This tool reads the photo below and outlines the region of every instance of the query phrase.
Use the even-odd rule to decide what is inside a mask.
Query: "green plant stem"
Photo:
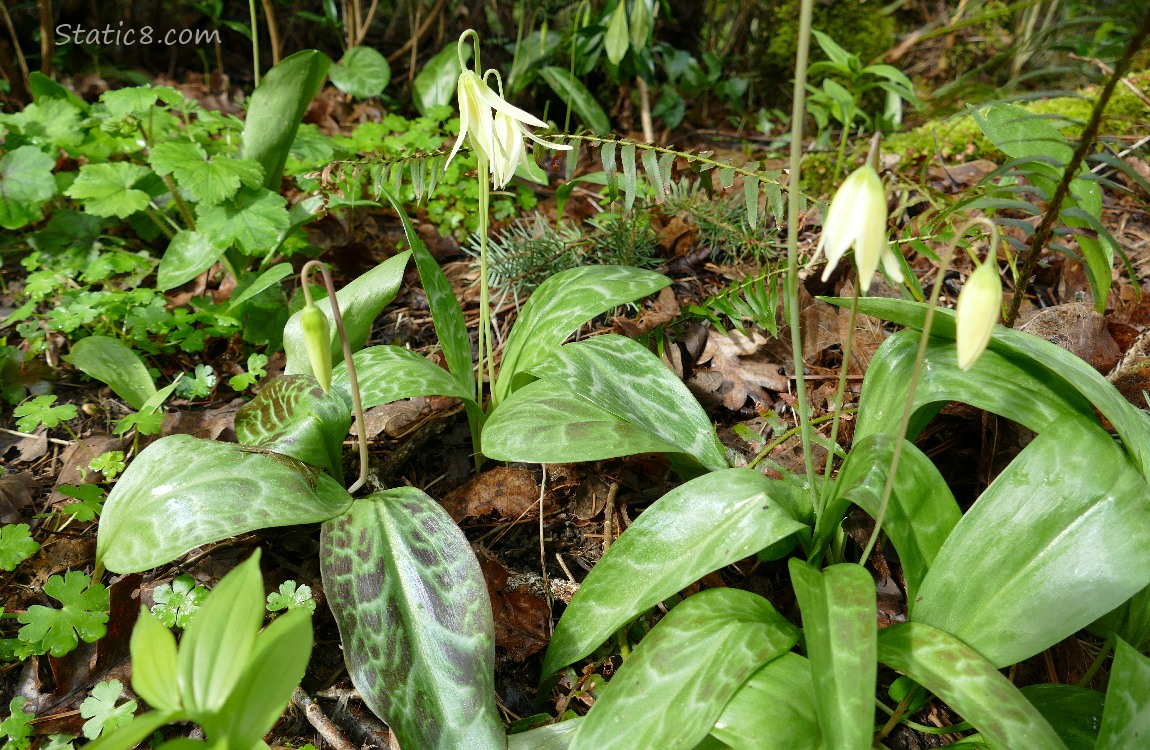
[[[1083,160],[1094,143],[1105,108],[1117,84],[1124,76],[1132,59],[1150,34],[1150,5],[1130,38],[1122,56],[1115,63],[1114,70],[1097,98],[1090,118],[1082,133],[1077,147],[1063,171],[1061,179],[1048,203],[1040,224],[1031,237],[1029,247],[1016,281],[1014,294],[1004,320],[1005,326],[1012,327],[1017,317],[1020,307],[1038,263],[1043,250],[1049,239],[1060,213],[1062,204]]]
[[[491,409],[496,406],[494,369],[491,354],[492,333],[491,334],[487,247],[490,218],[489,214],[490,184],[488,180],[488,160],[485,154],[477,150],[479,181],[479,199],[480,275],[480,289],[477,355],[477,402],[483,409],[483,385],[485,356],[487,367],[488,377],[491,387]]]
[[[307,262],[301,270],[301,283],[307,305],[312,303],[309,279],[312,269],[316,268],[320,269],[331,305],[332,316],[336,326],[337,334],[341,342],[344,360],[347,365],[349,386],[351,394],[356,423],[356,431],[359,448],[360,468],[358,479],[347,490],[349,494],[353,494],[366,483],[367,478],[369,457],[363,407],[353,355],[340,310],[335,288],[329,269],[325,264],[317,260],[312,260]]]
[[[874,526],[859,562],[860,566],[865,564],[877,541],[887,511],[913,410],[915,393],[919,381],[936,309],[945,275],[949,269],[958,243],[969,228],[977,224],[986,225],[991,236],[989,257],[996,257],[998,241],[998,228],[992,221],[984,217],[977,217],[964,223],[956,232],[940,259],[940,264],[925,313],[922,330],[901,419]]]
[[[765,446],[748,464],[748,468],[755,468],[772,451],[787,440],[801,432],[801,426],[789,428]],[[831,414],[812,419],[808,422],[812,426],[822,424],[833,419],[835,415]],[[857,408],[843,409],[841,413],[852,414],[857,412]]]
[[[169,241],[174,238],[174,233],[169,225],[164,222],[160,217],[165,216],[152,205],[150,204],[145,210],[146,215],[154,222]]]
[[[260,83],[260,67],[259,54],[258,27],[255,0],[249,0],[249,11],[251,23],[251,35],[253,54],[253,75],[255,87],[258,87]]]
[[[914,691],[912,690],[907,692],[906,696],[899,702],[895,709],[890,715],[888,720],[875,736],[875,741],[882,741],[897,725],[908,707],[911,700],[914,695]]]
[[[806,395],[798,296],[798,244],[800,200],[799,190],[801,169],[803,125],[813,0],[801,0],[793,100],[789,167],[787,220],[788,224],[787,255],[787,273],[785,279],[786,305],[791,336],[796,393],[796,403],[809,490],[815,492],[815,475],[811,450],[811,428]]]
[[[1112,634],[1106,641],[1099,653],[1095,658],[1086,672],[1080,680],[1076,683],[1078,687],[1087,687],[1099,670],[1113,649],[1114,645],[1114,637]]]
[[[856,276],[848,316],[848,335],[842,345],[842,362],[834,400],[835,409],[833,415],[831,431],[829,440],[832,450],[837,443],[837,438],[849,369],[852,346],[859,299],[859,284]],[[820,513],[826,502],[829,490],[834,458],[833,453],[829,452],[825,467],[825,473],[824,492],[819,494],[819,503],[816,509],[816,517]]]

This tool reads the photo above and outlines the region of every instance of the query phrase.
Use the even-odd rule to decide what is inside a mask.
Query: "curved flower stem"
[[[312,304],[312,299],[309,282],[312,269],[319,268],[321,272],[331,305],[332,315],[341,344],[344,358],[348,370],[349,388],[351,393],[356,424],[356,431],[359,448],[360,468],[359,477],[348,489],[349,494],[353,494],[366,483],[369,458],[361,396],[353,356],[340,310],[333,281],[328,267],[319,260],[310,260],[301,268],[301,282],[306,304]]]
[[[828,454],[825,466],[824,479],[824,491],[819,493],[816,508],[816,518],[826,503],[831,485],[831,477],[834,460],[833,450],[837,444],[837,438],[844,400],[850,362],[859,298],[859,285],[857,281],[854,285],[848,317],[848,333],[846,340],[842,342],[842,360],[839,377],[834,399],[834,410],[829,441],[831,449]]]
[[[788,206],[787,273],[785,279],[786,301],[791,338],[796,385],[796,403],[809,490],[815,491],[815,475],[811,450],[811,437],[802,354],[798,293],[798,244],[800,200],[800,180],[803,124],[813,0],[802,0],[800,13],[792,114],[788,190]]]
[[[929,339],[934,316],[945,275],[949,270],[958,243],[970,228],[977,224],[985,225],[990,235],[988,258],[995,258],[999,241],[998,227],[991,220],[984,217],[975,217],[961,225],[941,256],[941,261],[926,311],[919,343],[908,389],[904,408],[881,498],[878,512],[875,518],[875,526],[860,559],[860,564],[865,564],[877,540],[887,511],[911,416],[913,411],[914,399]]]
[[[479,226],[480,248],[480,285],[479,318],[477,338],[477,403],[483,409],[483,392],[484,364],[486,360],[488,379],[492,389],[490,408],[496,405],[494,389],[495,378],[492,357],[491,315],[489,296],[487,243],[490,219],[489,212],[490,184],[488,180],[488,157],[480,151],[476,149],[479,177]]]
[[[480,41],[477,32],[473,29],[469,28],[462,33],[457,42],[457,56],[461,70],[466,68],[466,63],[463,52],[463,46],[467,37],[471,36],[474,50],[474,70],[478,71],[482,70],[480,62]]]

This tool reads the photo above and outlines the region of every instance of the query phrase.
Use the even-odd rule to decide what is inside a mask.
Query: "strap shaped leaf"
[[[735,694],[723,710],[710,734],[734,750],[761,750],[765,747],[792,750],[822,750],[824,746],[815,708],[816,704],[810,664],[806,658],[794,653],[785,653],[769,662],[755,673]]]
[[[1141,746],[1150,735],[1150,713],[1145,709],[1150,703],[1150,660],[1120,638],[1117,643],[1096,750],[1120,750]]]
[[[325,589],[341,635],[349,673],[368,706],[394,729],[403,747],[433,750],[502,749],[506,741],[494,700],[494,624],[485,581],[467,539],[439,504],[418,489],[407,487],[378,493],[355,502],[347,513],[322,525],[321,570]]]

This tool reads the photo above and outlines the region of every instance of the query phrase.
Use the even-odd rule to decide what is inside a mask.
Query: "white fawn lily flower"
[[[961,370],[969,370],[987,347],[1001,311],[1003,290],[996,263],[992,259],[977,266],[970,275],[959,294],[956,306],[957,363]]]
[[[881,179],[873,167],[868,165],[855,170],[846,178],[833,198],[828,211],[816,255],[825,251],[827,263],[821,279],[827,280],[846,251],[853,246],[862,291],[867,291],[880,262],[888,275],[897,283],[903,280],[901,267],[887,240],[887,214],[886,199]]]
[[[460,119],[460,134],[447,160],[448,165],[466,139],[481,158],[486,158],[493,187],[503,189],[515,173],[516,167],[525,162],[527,157],[523,138],[528,138],[546,147],[561,150],[569,150],[571,146],[549,142],[539,138],[529,131],[524,125],[547,128],[547,124],[529,113],[510,104],[488,86],[484,79],[471,70],[464,69],[459,76],[457,90]]]

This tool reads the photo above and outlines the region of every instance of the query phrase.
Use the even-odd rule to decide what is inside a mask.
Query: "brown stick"
[[[51,0],[39,0],[38,4],[40,13],[41,51],[41,72],[46,76],[52,76],[52,58],[54,50],[55,38],[53,30],[53,15],[51,7]]]
[[[1095,140],[1105,108],[1117,84],[1123,77],[1132,59],[1150,34],[1150,9],[1148,9],[1135,29],[1121,58],[1116,62],[1114,72],[1108,79],[1096,102],[1089,121],[1082,134],[1078,145],[1063,172],[1062,178],[1049,202],[1039,225],[1032,236],[1029,248],[1017,280],[1016,288],[1004,320],[1006,326],[1011,328],[1016,319],[1023,299],[1044,247],[1049,239],[1060,213],[1061,205],[1067,194],[1072,180],[1076,177],[1079,167]]]
[[[279,63],[282,51],[276,18],[273,5],[271,0],[262,0],[262,4],[265,16],[270,43],[273,61],[273,66]]]
[[[292,696],[292,703],[302,710],[309,723],[313,726],[323,739],[336,750],[358,750],[358,748],[347,739],[340,730],[326,715],[318,704],[309,696],[297,687]]]

